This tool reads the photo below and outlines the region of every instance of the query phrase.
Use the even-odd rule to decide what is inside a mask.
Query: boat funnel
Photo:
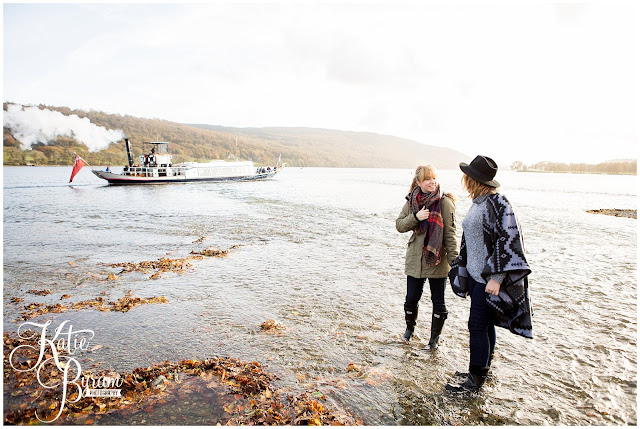
[[[133,158],[131,150],[131,146],[129,141],[126,137],[125,139],[125,143],[127,155],[128,159],[129,167],[132,167],[134,163],[133,160]]]

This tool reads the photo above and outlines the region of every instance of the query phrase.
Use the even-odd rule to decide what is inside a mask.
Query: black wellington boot
[[[418,313],[418,307],[411,307],[406,305],[404,306],[405,318],[407,328],[403,337],[403,340],[409,342],[413,334],[416,324]]]
[[[431,335],[428,345],[425,349],[431,350],[435,350],[438,346],[438,341],[443,327],[448,315],[448,312],[435,312],[435,310],[432,314]]]
[[[480,390],[484,383],[486,379],[489,367],[481,367],[474,365],[470,365],[469,372],[466,379],[463,383],[459,384],[452,384],[448,383],[445,387],[446,390],[453,392],[461,393],[468,392],[476,392]]]

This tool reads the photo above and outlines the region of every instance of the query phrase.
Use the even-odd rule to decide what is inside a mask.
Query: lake
[[[15,331],[21,322],[15,321],[26,302],[57,303],[64,293],[74,302],[105,294],[115,300],[130,290],[138,297],[165,296],[169,303],[137,306],[127,313],[87,310],[39,317],[34,320],[70,320],[75,327],[94,330],[99,349],[91,354],[92,361],[121,372],[167,360],[202,359],[216,355],[259,362],[279,377],[278,387],[294,392],[317,388],[327,396],[328,405],[352,412],[368,425],[424,424],[593,425],[637,425],[637,220],[586,213],[601,208],[637,209],[637,176],[620,176],[498,172],[498,177],[522,224],[527,260],[532,268],[530,288],[534,310],[532,341],[498,328],[494,376],[480,395],[458,396],[443,390],[455,371],[468,367],[468,301],[454,296],[447,283],[446,301],[450,313],[437,352],[421,350],[428,343],[431,305],[426,288],[414,340],[407,346],[398,341],[404,332],[403,305],[405,292],[404,253],[409,235],[396,232],[395,224],[414,172],[409,169],[363,169],[287,168],[271,181],[236,183],[202,183],[120,187],[107,185],[84,168],[69,186],[70,167],[7,167],[3,168],[4,331]],[[197,260],[183,273],[167,272],[154,279],[144,273],[122,273],[108,264],[180,258],[208,247],[229,249],[228,257]],[[457,195],[458,235],[470,204],[460,184],[460,171],[440,171],[441,188]],[[272,318],[286,327],[279,336],[260,332],[259,325]],[[187,406],[182,410],[185,424],[200,424],[199,416]],[[48,288],[53,294],[43,297],[30,294],[28,290]],[[359,377],[346,370],[352,363],[362,370]],[[147,424],[167,424],[147,414]],[[9,302],[12,297],[24,298],[22,305]],[[135,416],[126,424],[140,422]]]

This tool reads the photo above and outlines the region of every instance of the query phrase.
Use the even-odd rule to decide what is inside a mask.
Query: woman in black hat
[[[423,287],[428,277],[432,304],[431,333],[428,345],[428,349],[435,349],[448,314],[445,302],[445,283],[450,267],[449,263],[458,256],[455,219],[455,196],[448,193],[442,194],[437,179],[435,168],[429,165],[417,166],[404,206],[396,221],[396,229],[402,233],[411,231],[412,234],[408,242],[405,260],[405,273],[407,277],[407,291],[404,306],[406,329],[403,339],[408,342],[413,335],[417,321],[419,301],[423,292]]]
[[[468,326],[470,335],[470,350],[469,373],[456,373],[466,378],[462,383],[446,384],[446,389],[452,391],[477,391],[484,384],[493,356],[496,339],[495,326],[506,328],[513,333],[532,339],[531,313],[527,277],[531,271],[526,261],[520,228],[511,205],[505,196],[498,192],[499,184],[494,178],[497,172],[497,165],[491,158],[479,155],[469,164],[461,163],[460,167],[464,174],[462,179],[463,185],[472,200],[472,204],[462,224],[463,232],[459,256],[453,263],[449,276],[454,293],[462,297],[471,296],[471,304]]]

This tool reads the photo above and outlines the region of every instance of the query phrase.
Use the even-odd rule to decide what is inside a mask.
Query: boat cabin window
[[[143,152],[153,154],[169,154],[169,147],[168,149],[169,143],[167,142],[143,142]]]
[[[161,143],[153,145],[155,146],[155,153],[160,154],[165,154],[169,153],[168,148],[168,143]]]

